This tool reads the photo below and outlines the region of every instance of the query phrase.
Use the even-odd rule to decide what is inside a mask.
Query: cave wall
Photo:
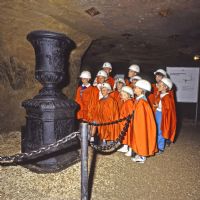
[[[38,92],[41,86],[34,78],[35,58],[34,50],[31,45],[26,39],[28,33],[34,30],[46,30],[64,33],[76,43],[76,48],[71,53],[69,61],[69,73],[68,80],[69,84],[62,90],[69,98],[73,98],[78,79],[77,78],[80,72],[80,68],[81,58],[87,48],[90,45],[91,39],[88,35],[82,33],[61,22],[50,15],[45,15],[32,9],[30,7],[22,6],[19,1],[13,5],[13,1],[4,2],[0,2],[1,6],[0,19],[1,28],[0,37],[0,94],[0,133],[15,130],[20,130],[21,126],[25,124],[25,110],[21,106],[21,102],[29,98],[33,98]]]

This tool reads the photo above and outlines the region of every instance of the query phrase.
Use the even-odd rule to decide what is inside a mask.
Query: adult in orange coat
[[[165,144],[166,140],[171,140],[169,141],[174,142],[174,140],[176,132],[176,112],[174,100],[170,94],[169,92],[171,89],[173,84],[171,80],[167,78],[162,78],[158,85],[158,89],[160,93],[160,99],[158,104],[157,105],[156,114],[157,132],[157,140],[159,152],[159,154],[163,152],[165,148]]]
[[[133,64],[127,69],[129,69],[128,74],[128,79],[125,80],[125,82],[127,86],[131,86],[131,78],[139,74],[140,72],[140,67],[138,65],[134,64]]]
[[[80,74],[81,82],[82,80],[82,85],[78,87],[77,92],[76,90],[76,95],[75,100],[79,105],[79,110],[77,112],[77,119],[81,120],[85,120],[87,121],[89,120],[88,115],[88,108],[89,102],[91,98],[93,88],[92,87],[89,82],[89,81],[91,78],[91,73],[88,71],[84,71]]]
[[[134,109],[134,104],[132,98],[134,94],[132,88],[128,86],[124,86],[121,91],[121,98],[123,102],[122,109],[121,107],[120,114],[120,118],[124,118],[133,113]],[[125,153],[126,156],[131,156],[132,154],[132,148],[130,148],[132,140],[133,140],[133,121],[131,120],[129,124],[129,127],[127,132],[122,141],[123,146],[117,151]],[[120,123],[120,129],[123,130],[124,126],[126,122],[127,121],[124,121]]]
[[[110,97],[111,95],[117,102],[119,110],[120,112],[123,102],[121,98],[120,93],[122,89],[123,86],[125,86],[125,82],[124,79],[120,78],[117,78],[115,81],[115,83],[113,89],[114,91],[110,93]]]
[[[145,96],[146,91],[151,91],[151,84],[147,81],[142,79],[142,80],[137,81],[136,85],[135,86],[134,92],[137,96],[135,102],[135,109],[133,123],[133,140],[131,144],[131,146],[133,150],[136,154],[136,156],[132,158],[132,161],[137,162],[144,163],[146,159],[147,155],[148,156],[154,155],[156,151],[157,153],[156,136],[156,125],[153,113],[151,108]]]
[[[96,106],[97,107],[96,109],[95,122],[100,123],[111,122],[119,119],[119,114],[118,107],[117,103],[114,98],[112,98],[109,94],[111,91],[111,86],[107,83],[103,83],[101,88],[101,92],[103,96],[103,98],[101,98]],[[119,125],[117,124],[114,124],[112,125],[99,126],[98,129],[98,135],[101,141],[103,141],[103,144],[106,144],[107,141],[112,141],[116,139],[117,134],[119,131]]]

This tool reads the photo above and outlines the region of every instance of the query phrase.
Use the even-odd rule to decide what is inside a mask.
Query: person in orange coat
[[[77,88],[76,94],[75,101],[79,104],[80,108],[77,113],[77,119],[81,120],[85,120],[88,121],[88,105],[91,98],[93,88],[92,87],[89,82],[89,81],[91,78],[91,73],[88,71],[84,71],[80,74],[81,82],[82,80],[82,85]]]
[[[155,114],[156,110],[156,105],[157,105],[159,101],[160,93],[158,89],[158,85],[162,78],[167,77],[167,75],[166,71],[162,69],[159,69],[154,72],[156,83],[153,83],[152,86],[152,90],[149,96],[148,97],[149,102]],[[174,91],[172,90],[169,91],[171,97],[174,99]]]
[[[129,69],[128,73],[128,77],[129,79],[126,79],[125,82],[127,86],[130,86],[131,84],[131,80],[129,80],[133,77],[139,74],[140,72],[140,67],[138,65],[134,64],[133,64],[127,69]]]
[[[111,63],[107,62],[105,62],[102,67],[102,70],[99,71],[102,71],[103,69],[107,75],[105,82],[110,84],[111,86],[112,89],[114,85],[114,81],[113,77],[110,76],[111,70],[112,72],[112,67]],[[93,83],[93,84],[95,87],[98,83],[98,81],[96,77]]]
[[[111,96],[117,101],[119,110],[120,112],[123,102],[120,96],[120,92],[121,92],[123,86],[125,86],[125,82],[124,79],[120,78],[117,78],[115,81],[115,83],[113,89],[114,91],[110,93],[110,97]]]
[[[172,82],[171,80],[165,77],[163,78],[162,78],[158,85],[158,90],[160,93],[160,98],[159,102],[156,106],[156,113],[157,133],[157,142],[159,151],[158,154],[162,153],[163,152],[165,148],[165,144],[166,140],[171,140],[169,141],[174,142],[174,140],[176,132],[176,112],[174,99],[172,97],[169,92],[172,88],[173,83]]]
[[[142,163],[146,162],[145,161],[147,156],[149,156],[154,155],[156,151],[157,153],[156,136],[156,125],[153,112],[147,100],[145,95],[146,91],[151,91],[151,84],[147,81],[142,79],[136,82],[134,92],[136,94],[135,107],[133,123],[133,139],[131,143],[131,147],[136,154],[132,159],[132,161]]]
[[[112,73],[112,67],[111,63],[107,62],[105,62],[102,67],[103,70],[107,73],[108,77],[106,81],[106,82],[110,84],[111,88],[115,87],[114,86],[114,82],[115,82],[113,77],[111,76],[110,75],[111,71]]]
[[[90,102],[89,100],[88,111],[88,115],[90,123],[92,120],[93,122],[93,120],[95,116],[95,109],[98,102],[103,96],[101,92],[101,87],[104,82],[105,84],[105,82],[107,78],[107,73],[105,71],[101,70],[99,71],[98,72],[96,76],[96,81],[97,82],[93,83],[93,87]]]
[[[112,90],[110,85],[107,83],[103,83],[101,87],[101,92],[103,96],[103,98],[101,98],[96,106],[96,109],[95,122],[100,123],[111,122],[119,119],[119,114],[118,107],[117,103],[114,98],[109,95],[109,94]],[[107,125],[99,126],[98,129],[98,135],[101,141],[103,141],[103,145],[105,145],[107,141],[111,141],[111,142],[116,139],[116,137],[119,131],[119,126],[118,124],[114,124],[112,125]]]
[[[134,77],[130,78],[130,83],[131,81],[130,86],[133,90],[135,87],[135,85],[137,81],[143,79],[139,76],[132,76]]]
[[[122,109],[121,107],[120,114],[120,118],[124,118],[133,113],[134,109],[134,104],[132,100],[134,93],[131,87],[127,86],[124,86],[121,91],[121,98],[123,102]],[[125,136],[122,141],[123,146],[117,151],[121,152],[125,153],[126,156],[132,156],[132,148],[130,148],[132,140],[133,140],[133,121],[131,120],[129,124],[129,127],[127,132]],[[120,128],[122,131],[126,122],[124,120],[121,124],[120,122]]]

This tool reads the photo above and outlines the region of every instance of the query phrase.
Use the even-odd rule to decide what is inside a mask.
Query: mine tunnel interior
[[[35,79],[35,55],[33,49],[26,39],[27,34],[34,30],[46,30],[63,33],[73,40],[77,47],[70,53],[67,86],[62,90],[69,98],[73,98],[79,81],[78,77],[81,71],[87,69],[92,72],[93,78],[104,62],[108,62],[112,63],[113,67],[112,75],[119,74],[123,74],[127,75],[128,67],[132,64],[138,64],[141,68],[141,76],[152,82],[154,81],[153,73],[157,68],[176,67],[199,67],[200,61],[194,60],[194,56],[200,54],[199,49],[200,43],[199,39],[200,35],[200,3],[194,0],[170,1],[151,1],[147,0],[141,1],[90,1],[73,1],[63,0],[58,2],[54,1],[35,1],[30,3],[25,1],[19,1],[13,6],[12,2],[2,1],[0,4],[1,8],[0,23],[1,21],[0,45],[1,49],[0,56],[0,90],[1,94],[0,99],[1,107],[0,109],[1,131],[20,129],[21,125],[25,123],[25,112],[21,105],[22,100],[31,98],[36,95],[41,88],[41,84]],[[196,105],[191,103],[177,103],[182,117],[194,119]],[[12,127],[8,124],[12,123]]]

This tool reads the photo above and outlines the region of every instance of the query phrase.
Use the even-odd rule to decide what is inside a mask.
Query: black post
[[[87,133],[88,128],[88,124],[86,123],[81,123],[81,200],[88,200],[88,131]]]

